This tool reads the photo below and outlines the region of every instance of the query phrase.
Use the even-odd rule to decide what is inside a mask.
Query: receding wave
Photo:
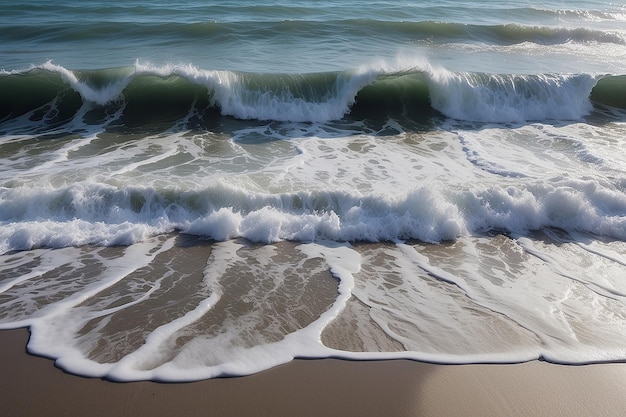
[[[55,123],[70,119],[86,110],[101,109],[121,113],[127,123],[138,124],[163,119],[167,120],[187,117],[190,112],[208,113],[208,117],[229,116],[233,118],[301,122],[326,122],[345,118],[396,117],[419,117],[434,111],[453,119],[481,122],[514,122],[552,120],[576,120],[588,114],[593,109],[593,103],[626,109],[626,77],[583,74],[551,74],[517,75],[456,72],[433,68],[428,65],[399,70],[373,66],[352,71],[303,74],[261,74],[199,69],[193,66],[155,66],[138,64],[134,67],[85,71],[72,71],[49,62],[27,70],[0,73],[0,84],[3,94],[0,98],[0,121],[26,115],[31,120],[46,120]]]

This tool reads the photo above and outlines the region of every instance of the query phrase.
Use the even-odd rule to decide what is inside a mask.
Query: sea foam
[[[626,197],[616,185],[596,180],[558,177],[548,183],[529,181],[524,185],[500,187],[478,187],[472,190],[441,191],[436,183],[397,196],[369,195],[337,191],[332,200],[338,202],[329,206],[325,194],[305,192],[281,195],[261,194],[223,185],[193,192],[137,187],[120,190],[107,186],[92,184],[86,187],[73,185],[61,190],[48,191],[24,188],[0,190],[0,207],[3,212],[0,239],[2,251],[23,250],[39,247],[61,247],[86,244],[115,245],[139,242],[149,236],[178,230],[219,240],[242,237],[258,242],[334,240],[343,241],[391,241],[410,239],[437,242],[453,239],[463,235],[501,230],[519,233],[553,226],[568,231],[582,231],[626,240]],[[288,201],[297,202],[298,206],[289,206]]]

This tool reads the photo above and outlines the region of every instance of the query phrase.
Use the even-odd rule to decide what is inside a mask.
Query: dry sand
[[[150,382],[118,383],[69,375],[54,367],[52,361],[24,353],[29,332],[24,329],[0,331],[0,344],[2,354],[0,388],[0,417],[50,416],[55,417],[98,416],[274,416],[325,416],[385,416],[626,416],[626,364],[606,364],[582,366],[567,366],[536,362],[513,365],[436,365],[403,360],[362,362],[329,359],[321,360],[298,360],[262,373],[246,377],[216,379],[190,383],[170,384]]]

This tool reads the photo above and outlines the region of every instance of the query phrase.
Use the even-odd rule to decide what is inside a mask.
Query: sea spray
[[[449,117],[460,120],[497,123],[554,120],[576,120],[588,114],[593,109],[589,97],[598,78],[590,75],[552,75],[548,74],[528,75],[505,75],[451,72],[444,69],[434,69],[429,72],[430,97],[433,107]]]

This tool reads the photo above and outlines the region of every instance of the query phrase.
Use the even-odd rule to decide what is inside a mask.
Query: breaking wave
[[[0,99],[0,121],[26,115],[30,120],[45,119],[56,121],[71,118],[81,110],[105,109],[122,115],[135,123],[187,117],[191,111],[246,120],[250,119],[303,122],[325,122],[347,118],[390,117],[410,117],[436,112],[453,119],[496,123],[553,120],[576,120],[590,113],[594,103],[626,109],[626,76],[579,74],[493,74],[450,71],[425,65],[398,69],[379,64],[350,71],[300,74],[262,74],[200,69],[191,65],[174,65],[158,66],[138,63],[133,67],[83,71],[73,71],[48,62],[25,70],[0,73],[0,87],[4,93]]]

